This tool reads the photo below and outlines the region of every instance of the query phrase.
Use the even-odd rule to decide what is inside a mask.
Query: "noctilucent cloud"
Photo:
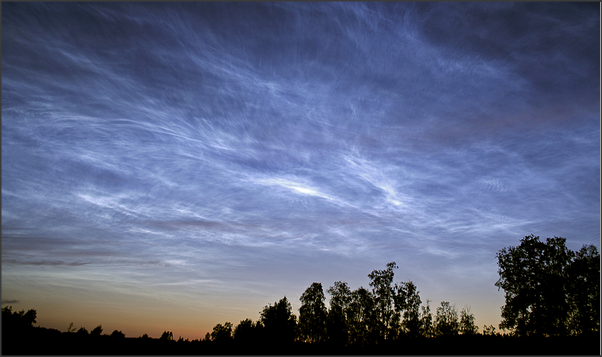
[[[499,323],[504,294],[493,285],[498,280],[496,253],[531,233],[542,237],[564,236],[570,249],[600,242],[600,4],[588,3],[25,3],[2,2],[2,303],[18,310],[36,308],[39,325],[66,330],[70,322],[91,329],[101,323],[106,334],[117,328],[131,338],[146,333],[157,338],[165,329],[189,339],[202,338],[215,324],[258,317],[264,306],[287,296],[298,315],[299,297],[312,282],[321,282],[325,290],[337,280],[347,281],[352,289],[368,285],[367,274],[394,260],[398,265],[395,282],[412,280],[433,308],[448,300],[459,309],[469,305],[479,326]]]

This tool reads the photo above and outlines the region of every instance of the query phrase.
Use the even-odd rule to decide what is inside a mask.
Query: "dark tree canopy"
[[[2,309],[2,320],[3,328],[9,327],[16,329],[22,329],[31,328],[36,321],[37,313],[35,309],[31,309],[26,312],[23,310],[17,312],[12,310],[12,306],[7,306]]]
[[[450,303],[446,301],[443,301],[436,311],[435,324],[435,331],[437,336],[443,336],[458,335],[459,331],[459,327],[458,314],[454,306],[450,305]]]
[[[349,305],[347,314],[348,320],[350,342],[354,344],[360,345],[373,342],[377,340],[378,334],[377,322],[375,310],[375,304],[373,295],[366,289],[361,287],[351,292],[351,300]]]
[[[261,313],[261,322],[264,327],[264,333],[273,343],[290,343],[294,341],[296,334],[296,317],[292,312],[292,308],[286,296],[273,305],[270,304],[264,307],[263,311]]]
[[[420,332],[420,310],[421,300],[416,285],[410,281],[396,285],[397,296],[395,300],[396,310],[401,313],[403,313],[403,327],[407,335],[414,337],[419,336]]]
[[[577,335],[585,333],[600,331],[600,256],[595,246],[583,246],[580,250],[575,253],[575,257],[568,268],[568,291],[569,313],[569,321],[568,325],[572,334]]]
[[[338,281],[326,291],[331,295],[330,302],[330,309],[328,310],[327,321],[327,332],[328,338],[331,342],[339,344],[346,344],[348,340],[349,334],[348,319],[347,315],[349,311],[349,305],[351,301],[351,290],[346,282]]]
[[[313,342],[323,342],[326,338],[326,322],[327,310],[324,302],[325,300],[322,284],[314,282],[311,286],[307,288],[300,298],[302,304],[299,311],[299,337],[302,341]]]
[[[495,284],[498,288],[504,290],[506,303],[502,308],[502,321],[499,327],[512,330],[518,335],[562,336],[569,334],[579,334],[599,331],[599,280],[600,270],[599,255],[595,246],[584,246],[577,254],[566,247],[566,239],[558,237],[547,238],[545,243],[539,240],[538,236],[530,235],[522,238],[520,246],[504,248],[497,253],[499,279]]]
[[[434,330],[434,326],[432,313],[430,307],[430,300],[427,299],[426,304],[421,307],[420,322],[419,329],[420,335],[426,337],[430,337],[434,336],[435,331]]]
[[[232,341],[232,327],[233,327],[232,323],[228,322],[227,321],[224,325],[220,324],[218,324],[214,327],[212,332],[211,335],[211,340],[215,342],[221,343],[225,343],[230,341],[231,339]]]
[[[389,262],[384,270],[373,270],[369,275],[371,291],[361,287],[353,291],[349,289],[347,283],[338,281],[327,290],[331,296],[330,305],[327,316],[327,334],[329,341],[340,344],[365,345],[396,340],[404,337],[434,336],[436,331],[428,299],[427,306],[421,306],[422,302],[416,285],[411,281],[406,282],[394,283],[394,269],[398,268],[395,262]],[[467,323],[474,323],[474,315],[467,313],[466,318]],[[443,325],[448,320],[443,320],[441,328],[447,332],[448,328]],[[457,325],[457,313],[454,309],[455,319]],[[453,329],[457,335],[458,327],[455,326]]]
[[[254,322],[248,318],[241,321],[235,328],[233,333],[233,337],[237,342],[245,344],[249,344],[255,342],[260,337],[262,326],[260,322]]]
[[[378,337],[377,338],[382,340],[390,338],[393,332],[397,327],[399,320],[399,312],[394,308],[394,304],[396,293],[393,283],[394,273],[394,269],[398,268],[395,262],[389,262],[386,270],[374,270],[368,275],[372,289],[372,295],[374,303],[375,332]]]
[[[460,333],[464,335],[475,335],[478,331],[478,327],[476,326],[475,319],[474,315],[470,311],[470,307],[466,307],[461,310],[460,314],[460,318],[459,329]]]

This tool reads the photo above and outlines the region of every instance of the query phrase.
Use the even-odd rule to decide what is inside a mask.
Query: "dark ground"
[[[463,336],[432,338],[409,338],[377,345],[344,347],[326,344],[314,344],[296,343],[285,345],[280,345],[270,342],[239,344],[232,342],[225,344],[199,341],[183,342],[136,338],[116,338],[105,335],[100,336],[80,335],[73,333],[62,333],[57,330],[41,328],[32,328],[27,331],[2,331],[2,355],[181,355],[215,355],[250,354],[267,355],[271,354],[318,355],[330,354],[349,355],[365,354],[370,355],[380,354],[401,355],[475,355],[527,355],[531,354],[548,355],[580,355],[585,354],[600,355],[600,335],[557,338],[520,338],[497,336]]]

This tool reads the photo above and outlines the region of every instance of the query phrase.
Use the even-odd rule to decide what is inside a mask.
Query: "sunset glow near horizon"
[[[321,282],[325,290],[341,279],[353,289],[369,286],[368,273],[396,261],[395,282],[412,280],[433,311],[443,301],[472,309],[478,326],[499,324],[504,291],[497,291],[496,253],[531,233],[542,237],[564,236],[573,251],[588,243],[600,248],[600,8],[598,3],[193,3],[2,3],[2,306],[38,310],[38,325],[65,331],[71,322],[90,330],[101,323],[106,334],[119,329],[129,337],[173,331],[173,336],[199,340],[218,323],[257,320],[263,307],[287,295],[298,317],[299,297],[312,282]]]

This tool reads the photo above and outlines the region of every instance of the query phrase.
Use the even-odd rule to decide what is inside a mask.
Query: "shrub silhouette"
[[[102,327],[102,325],[98,325],[98,326],[91,330],[90,332],[90,336],[100,336],[103,330]]]
[[[160,337],[159,339],[163,341],[173,341],[173,333],[170,331],[164,331]]]
[[[116,330],[114,330],[110,335],[111,338],[121,339],[125,338],[125,334],[123,332]]]

